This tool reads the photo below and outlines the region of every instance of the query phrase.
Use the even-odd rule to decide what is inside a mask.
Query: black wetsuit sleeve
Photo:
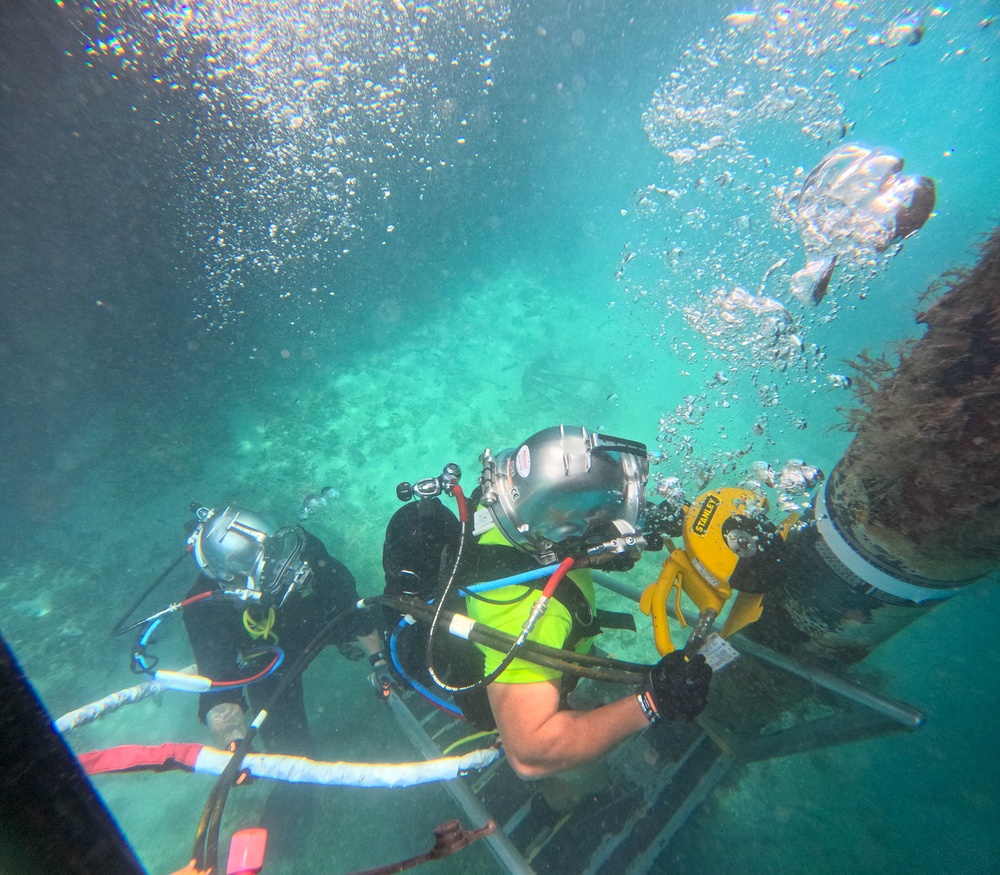
[[[231,680],[242,676],[239,664],[240,621],[238,607],[220,599],[207,599],[183,608],[183,617],[189,640],[193,649],[199,674],[212,680]],[[216,705],[227,702],[237,703],[246,711],[246,707],[242,687],[201,694],[198,711],[200,721],[205,722],[206,713]],[[189,593],[188,597],[216,588],[218,583],[202,575]]]
[[[305,552],[315,575],[314,590],[324,613],[324,623],[328,623],[342,611],[351,611],[350,615],[336,626],[331,635],[331,644],[342,645],[376,631],[376,618],[373,611],[356,609],[356,604],[359,599],[355,579],[345,565],[330,555],[320,541],[306,532],[307,541]]]

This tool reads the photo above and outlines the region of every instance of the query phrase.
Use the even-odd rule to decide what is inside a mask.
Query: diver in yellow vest
[[[538,432],[516,448],[503,451],[493,460],[484,452],[483,494],[484,512],[478,513],[477,530],[486,529],[480,540],[508,542],[545,564],[562,556],[611,569],[631,566],[644,543],[641,531],[648,466],[644,445],[561,426]],[[576,767],[604,753],[620,741],[662,719],[689,721],[706,705],[711,672],[700,653],[688,657],[674,651],[654,667],[642,692],[586,712],[564,708],[559,673],[515,659],[488,685],[488,697],[509,760],[518,773],[529,779]],[[467,606],[470,616],[496,628],[516,634],[524,627],[536,599],[523,597],[509,605],[490,604],[518,598],[517,587],[489,592],[490,602],[470,596]],[[574,618],[556,593],[530,633],[528,638],[562,647],[573,631]],[[596,614],[593,583],[588,567],[574,573],[571,564],[568,575]],[[485,656],[487,674],[499,668],[504,655],[489,649]],[[574,649],[588,648],[591,638],[582,636]]]
[[[387,592],[436,597],[444,610],[454,604],[457,589],[467,593],[465,609],[474,621],[525,640],[584,652],[600,629],[590,567],[624,570],[632,566],[647,541],[642,533],[648,463],[644,444],[559,425],[542,431],[494,457],[488,449],[483,455],[480,485],[461,523],[449,524],[432,494],[400,510],[390,523],[384,554]],[[712,673],[701,654],[670,653],[654,666],[640,692],[586,712],[566,707],[567,680],[560,671],[516,657],[516,647],[507,653],[481,646],[480,679],[485,679],[488,704],[512,767],[523,777],[535,778],[576,767],[602,755],[619,742],[660,720],[691,721],[706,703]],[[550,568],[535,581],[474,593],[476,583]],[[454,689],[454,682],[441,680],[452,666],[427,666],[442,690]],[[439,624],[431,623],[428,651],[437,659],[434,638]],[[449,488],[447,468],[442,478],[430,479]]]

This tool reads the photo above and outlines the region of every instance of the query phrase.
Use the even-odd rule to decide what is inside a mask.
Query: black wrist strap
[[[374,668],[378,662],[384,662],[389,662],[388,661],[383,651],[379,651],[379,652],[370,656],[369,659],[370,665]]]

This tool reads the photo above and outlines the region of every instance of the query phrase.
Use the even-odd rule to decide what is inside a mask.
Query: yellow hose
[[[442,756],[447,756],[451,751],[464,744],[486,737],[493,736],[498,734],[497,730],[488,730],[475,733],[459,739],[448,746],[442,752]]]
[[[276,621],[276,613],[274,608],[270,607],[266,618],[259,622],[254,620],[250,614],[249,609],[245,610],[243,614],[243,623],[246,630],[251,637],[255,639],[261,638],[266,641],[273,634],[274,643],[278,644],[278,637],[276,633],[271,633]]]

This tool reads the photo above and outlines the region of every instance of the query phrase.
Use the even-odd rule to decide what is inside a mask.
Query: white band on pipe
[[[929,588],[899,580],[874,566],[857,553],[854,549],[839,533],[831,520],[825,499],[826,485],[816,496],[816,528],[836,558],[867,585],[874,589],[907,601],[919,604],[949,598],[960,591],[956,588]]]
[[[394,788],[453,779],[473,769],[480,770],[492,763],[500,754],[496,748],[487,748],[456,757],[449,757],[421,762],[393,764],[329,762],[321,762],[299,757],[250,753],[244,757],[242,765],[254,778],[267,778],[295,783],[365,787]],[[233,755],[229,752],[206,747],[197,756],[194,769],[196,773],[220,775]]]
[[[475,624],[475,621],[468,617],[460,614],[455,614],[452,619],[449,625],[449,632],[453,635],[466,639],[468,639]]]

